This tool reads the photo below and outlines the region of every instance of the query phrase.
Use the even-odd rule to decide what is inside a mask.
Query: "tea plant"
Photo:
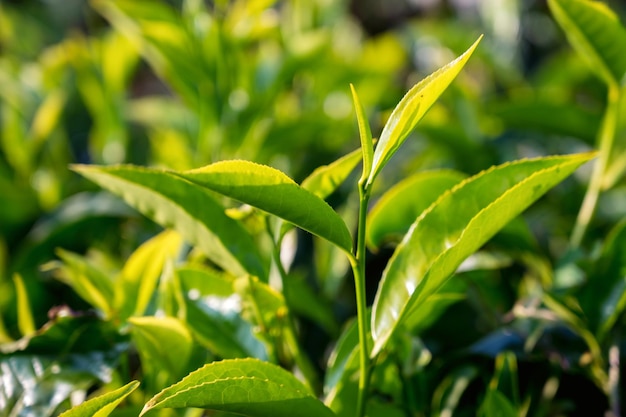
[[[378,175],[436,99],[454,79],[478,45],[478,41],[461,56],[413,87],[393,111],[374,148],[369,126],[355,90],[352,90],[361,134],[362,174],[358,182],[359,212],[355,249],[348,225],[316,194],[325,193],[325,182],[309,180],[302,187],[276,169],[243,160],[221,161],[192,171],[174,171],[126,166],[110,167],[74,166],[74,170],[124,198],[132,206],[166,226],[175,228],[190,242],[203,248],[206,256],[222,269],[236,275],[249,274],[264,284],[269,278],[264,262],[243,230],[224,214],[224,209],[213,195],[224,196],[260,210],[258,216],[267,216],[268,233],[274,233],[275,252],[279,252],[285,226],[294,225],[325,239],[343,250],[351,264],[356,287],[358,343],[351,347],[352,355],[358,355],[358,390],[354,412],[358,417],[366,414],[370,383],[377,361],[393,353],[390,343],[398,334],[420,324],[423,307],[434,302],[432,296],[438,293],[461,263],[529,205],[591,158],[593,154],[584,154],[523,160],[495,167],[459,183],[445,192],[447,184],[435,175],[421,186],[441,188],[442,195],[419,216],[396,249],[383,274],[370,316],[365,299],[365,264],[368,205],[373,185]],[[333,415],[331,411],[313,396],[304,385],[287,372],[261,361],[233,359],[207,364],[158,394],[146,404],[142,413],[165,407],[198,407],[261,416],[270,412],[279,415]],[[338,185],[358,160],[351,158],[348,170],[343,160],[318,174]],[[341,380],[354,371],[348,358]],[[272,265],[281,271],[280,258],[275,257]],[[339,397],[334,397],[328,405],[332,408]],[[273,226],[274,216],[283,221]],[[307,377],[307,382],[314,386],[314,381]],[[281,279],[289,279],[282,271]]]
[[[555,262],[539,250],[527,225],[518,216],[596,155],[592,152],[522,159],[497,165],[471,176],[449,169],[416,172],[383,191],[379,178],[427,112],[461,72],[479,46],[480,38],[457,58],[414,85],[393,109],[376,139],[355,86],[349,85],[360,138],[360,148],[314,171],[299,184],[277,168],[242,159],[221,160],[197,169],[188,169],[189,157],[174,170],[133,165],[72,165],[73,170],[117,196],[166,230],[139,246],[122,265],[112,265],[105,259],[57,249],[58,260],[46,267],[94,309],[94,314],[58,308],[47,325],[37,331],[30,312],[29,295],[19,275],[15,276],[20,331],[27,336],[2,348],[6,387],[19,386],[18,377],[38,369],[49,370],[28,380],[69,382],[64,386],[86,390],[96,378],[112,381],[103,392],[64,413],[68,416],[104,416],[117,413],[200,416],[206,408],[217,413],[255,416],[474,415],[488,416],[553,415],[561,410],[552,405],[560,384],[554,373],[527,388],[521,378],[530,356],[557,356],[561,362],[555,373],[566,373],[570,366],[593,382],[606,397],[611,413],[619,415],[621,396],[619,388],[620,326],[626,301],[624,286],[624,221],[613,227],[598,251],[586,253],[592,242],[587,236],[600,194],[618,183],[626,167],[619,140],[626,43],[626,31],[609,8],[584,0],[549,0],[550,8],[578,53],[584,56],[607,86],[607,107],[598,131],[599,150],[590,183],[567,248]],[[219,43],[235,25],[226,19],[216,26],[205,25],[199,2],[188,1],[183,24],[168,9],[124,1],[93,3],[134,43],[199,118],[200,158],[216,144],[239,131],[230,110],[201,104],[208,84],[195,89],[199,66],[219,78],[225,63],[185,46],[207,38]],[[471,274],[516,267],[518,262],[524,269],[518,297],[496,330],[440,363],[436,348],[428,347],[421,337],[431,328],[453,333],[455,324],[444,319],[449,308],[472,295],[472,285],[488,288]],[[327,305],[290,269],[293,239],[303,237],[297,228],[315,236],[315,252],[349,266],[355,283],[356,316],[340,331]],[[297,315],[314,321],[337,340],[323,368],[310,359]],[[93,144],[102,150],[116,135],[107,136],[107,110],[120,124],[118,110],[93,101],[93,112],[103,114],[94,131],[103,133]],[[219,149],[225,154],[259,156],[270,137],[261,136]],[[18,398],[5,390],[0,393],[1,408],[30,410],[25,398],[45,396],[48,390],[30,390]],[[340,210],[326,203],[340,186],[353,190],[357,200]],[[50,345],[63,346],[62,363],[48,358],[35,367],[22,355],[50,354]],[[380,250],[392,251],[379,280],[366,260]],[[234,85],[216,83],[211,95],[231,95]],[[337,284],[319,279],[328,295],[338,296]],[[366,283],[376,281],[376,293],[369,307]],[[52,414],[59,404],[52,401],[39,412]],[[473,390],[482,392],[467,407],[467,394]],[[476,363],[487,358],[488,378]],[[174,27],[165,38],[155,27]],[[279,90],[270,90],[267,100],[278,99]],[[352,175],[360,163],[361,175]],[[127,410],[115,410],[124,401]],[[67,338],[69,345],[53,342]]]

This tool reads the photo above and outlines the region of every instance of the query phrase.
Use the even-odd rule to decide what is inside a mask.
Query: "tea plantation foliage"
[[[585,0],[438,2],[375,2],[312,0],[149,0],[29,1],[0,2],[0,417],[51,416],[317,416],[614,416],[625,408],[626,206],[626,32],[623,3]]]

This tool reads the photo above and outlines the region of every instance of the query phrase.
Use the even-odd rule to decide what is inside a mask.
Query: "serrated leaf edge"
[[[439,202],[465,185],[491,172],[528,161],[559,159],[569,156],[567,155],[553,155],[553,156],[534,158],[525,158],[496,165],[484,170],[473,176],[464,180],[450,189],[446,191],[426,209],[422,213],[413,224],[405,236],[407,237],[411,236],[418,223],[439,204]],[[472,223],[482,213],[512,192],[536,176],[545,172],[559,168],[561,165],[557,165],[536,171],[510,188],[474,215],[467,225],[451,245],[432,260],[427,271],[426,276],[436,262],[454,248],[463,238]],[[378,353],[386,344],[391,336],[398,326],[401,320],[397,320],[392,328],[380,334],[385,336],[382,345],[376,340],[370,356],[375,357]],[[407,313],[409,305],[415,293],[415,289],[408,298],[398,316],[401,318]],[[583,155],[589,155],[588,159],[581,161],[581,165],[596,156],[598,152],[587,152],[589,153],[575,154],[582,159]],[[397,253],[406,243],[406,237],[396,249]],[[372,334],[373,336],[375,327],[372,322]],[[372,311],[372,318],[376,317],[375,311]],[[569,162],[574,162],[573,156]],[[386,265],[390,265],[391,261]]]

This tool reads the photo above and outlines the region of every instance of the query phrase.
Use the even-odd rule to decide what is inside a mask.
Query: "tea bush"
[[[46,7],[30,2],[0,5],[0,186],[2,190],[0,256],[0,414],[4,416],[209,415],[345,416],[466,415],[495,416],[620,415],[626,293],[623,81],[626,68],[626,32],[617,9],[591,0],[548,0],[546,8],[503,2],[498,6],[478,1],[472,11],[434,9],[378,34],[369,35],[342,1],[162,1],[94,0],[65,15],[52,2]]]

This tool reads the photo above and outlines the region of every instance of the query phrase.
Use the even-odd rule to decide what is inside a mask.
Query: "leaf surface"
[[[356,114],[358,127],[360,136],[363,164],[363,170],[361,180],[365,181],[370,174],[373,164],[373,152],[374,154],[371,130],[367,116],[358,96],[356,90],[352,84],[350,84],[351,91]]]
[[[102,271],[87,258],[83,256],[61,249],[57,249],[57,254],[63,263],[58,270],[57,278],[68,285],[82,298],[92,306],[100,310],[106,317],[110,316],[113,311],[112,306],[114,295],[114,285],[110,277]]]
[[[376,355],[385,346],[395,329],[430,296],[438,291],[463,260],[477,250],[497,232],[526,208],[594,155],[590,153],[523,160],[504,164],[482,172],[462,182],[443,195],[418,218],[395,251],[385,270],[374,301],[372,319],[372,332],[375,343],[372,355]]]
[[[176,274],[179,280],[182,293],[182,302],[181,309],[187,325],[199,342],[220,357],[225,358],[255,357],[263,359],[267,359],[267,353],[264,345],[255,335],[253,325],[248,321],[243,313],[242,297],[235,290],[235,281],[229,278],[205,269],[185,267],[177,270]],[[243,280],[249,276],[241,276]]]
[[[152,371],[165,370],[176,379],[180,378],[183,371],[187,365],[192,351],[193,341],[190,331],[180,320],[173,317],[162,317],[147,316],[143,317],[131,317],[128,321],[132,325],[131,335],[135,343],[144,368],[150,367]]]
[[[136,389],[141,384],[137,381],[131,381],[131,382],[113,391],[91,399],[61,414],[60,417],[107,417],[116,408],[118,404]]]
[[[309,392],[308,388],[290,373],[275,365],[254,359],[236,359],[210,363],[193,372],[179,382],[165,389],[156,395],[145,405],[141,415],[155,409],[193,407],[224,411],[250,416],[264,417],[269,415],[277,417],[291,417],[296,415],[302,417],[331,417],[333,413]]]
[[[199,169],[183,172],[180,176],[194,183],[279,217],[299,227],[331,242],[348,252],[352,250],[352,239],[347,227],[339,215],[325,202],[319,197],[300,186],[279,170],[266,166],[243,160],[218,162]]]
[[[361,160],[361,150],[357,149],[329,164],[317,168],[306,178],[301,182],[301,187],[313,193],[324,200],[337,189],[347,178]]]
[[[134,251],[126,262],[121,272],[120,280],[116,284],[116,301],[121,312],[120,316],[125,319],[131,315],[143,315],[152,297],[166,262],[175,258],[178,253],[183,242],[180,234],[172,230],[166,230],[145,242]]]
[[[451,188],[466,177],[463,173],[448,170],[420,172],[401,181],[388,190],[376,203],[368,215],[366,233],[367,244],[375,250],[385,243],[391,241],[400,241],[416,218],[445,191]]]
[[[163,226],[174,228],[190,242],[197,245],[209,258],[229,272],[238,275],[249,273],[263,278],[267,275],[263,260],[257,249],[254,241],[241,224],[226,215],[224,209],[208,191],[168,171],[130,166],[113,166],[109,167],[78,165],[73,165],[74,170],[111,192],[120,196],[130,205]]]
[[[384,127],[373,155],[373,165],[366,184],[370,186],[384,166],[398,149],[416,125],[455,78],[467,62],[483,36],[481,36],[468,50],[456,59],[422,80],[410,89],[394,109]]]
[[[31,335],[36,332],[36,327],[32,310],[29,299],[28,293],[23,278],[17,272],[13,277],[16,292],[18,316],[18,326],[19,330],[23,336]]]
[[[594,71],[610,86],[620,85],[626,72],[626,34],[626,30],[620,23],[617,15],[605,4],[597,1],[579,0],[549,0],[548,3],[553,15],[566,34],[569,41],[577,53],[583,57]]]

